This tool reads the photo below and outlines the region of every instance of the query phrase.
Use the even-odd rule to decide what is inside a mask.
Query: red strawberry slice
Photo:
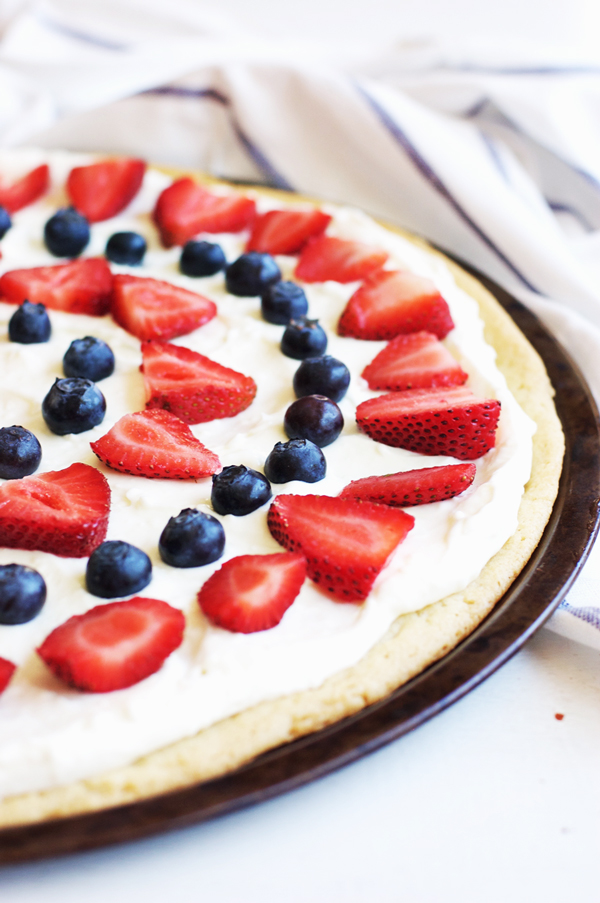
[[[50,183],[50,173],[48,165],[44,164],[30,171],[30,172],[10,185],[0,184],[0,206],[4,207],[9,213],[13,213],[33,203],[48,191]]]
[[[64,557],[87,557],[106,537],[110,507],[110,489],[105,477],[95,468],[82,463],[75,463],[66,469],[4,482],[0,487],[0,546],[48,552]]]
[[[310,495],[302,496],[281,494],[275,498],[268,512],[268,525],[273,538],[290,551],[300,551],[306,556],[308,576],[340,602],[361,601],[367,597],[376,578],[392,554],[414,525],[414,518],[403,511],[352,499]]]
[[[72,205],[92,223],[102,221],[117,215],[132,201],[141,187],[146,167],[145,160],[130,158],[104,160],[88,165],[73,168],[67,178],[66,189]]]
[[[454,497],[464,492],[473,482],[476,471],[476,464],[467,463],[419,469],[380,476],[372,476],[353,481],[345,487],[340,494],[340,498],[349,498],[383,504],[395,507],[405,507],[431,503]]]
[[[398,335],[424,330],[434,334],[442,340],[454,326],[448,305],[433,283],[429,280],[408,272],[400,271],[381,271],[371,275],[349,300],[338,323],[338,333],[343,336],[372,340],[391,339]]]
[[[174,182],[159,195],[153,214],[153,219],[159,230],[162,242],[167,247],[183,244],[199,233],[204,232],[208,233],[239,232],[251,226],[256,216],[256,205],[254,201],[240,194],[216,195],[194,182],[191,178],[187,177]]]
[[[287,552],[267,555],[243,555],[229,560],[207,580],[198,593],[198,602],[206,617],[215,625],[233,632],[251,633],[269,629],[279,624],[285,612],[296,598],[306,577],[306,561],[302,553]]]
[[[222,469],[217,456],[196,439],[187,425],[178,417],[166,411],[153,410],[124,415],[100,440],[90,443],[92,449],[102,462],[112,469],[125,473],[152,478],[179,479],[200,479],[211,475]]]
[[[446,389],[417,389],[404,392],[395,392],[365,401],[358,406],[356,416],[358,426],[374,440],[390,446],[404,448],[426,455],[450,455],[457,458],[470,460],[480,457],[495,446],[496,430],[500,413],[500,401],[480,398],[464,387]]]
[[[346,283],[362,280],[378,269],[386,262],[388,255],[386,251],[360,242],[344,240],[335,237],[321,236],[309,241],[302,251],[295,273],[298,278],[308,283],[321,282],[329,280]]]
[[[118,274],[113,278],[112,313],[117,323],[132,334],[142,340],[160,339],[167,340],[174,337],[187,334],[208,322],[216,315],[217,307],[213,301],[195,293],[166,282],[155,279]]]
[[[185,623],[184,613],[160,600],[140,597],[96,606],[83,614],[74,616],[52,631],[36,651],[56,677],[77,689],[90,692],[107,692],[125,688],[137,683],[159,670],[166,659],[182,642]]]
[[[292,255],[300,252],[309,239],[322,234],[332,218],[320,210],[315,209],[311,211],[277,210],[272,210],[257,218],[247,245],[247,250],[275,254]]]
[[[376,390],[400,391],[410,389],[461,385],[467,380],[468,376],[438,338],[427,331],[398,336],[387,345],[362,372],[362,377],[366,379],[370,388]]]
[[[247,408],[254,399],[257,388],[253,379],[213,361],[203,355],[184,347],[160,342],[149,342],[142,345],[143,362],[141,368],[144,378],[146,394],[146,407],[151,408],[163,408],[170,411],[187,423],[200,423],[234,416]]]
[[[109,312],[113,278],[112,274],[105,260],[100,258],[79,259],[65,264],[7,271],[0,279],[0,297],[9,303],[21,304],[26,299],[33,303],[41,303],[51,309],[97,316],[101,316]]]
[[[6,688],[11,679],[17,667],[12,662],[4,658],[0,658],[0,693],[2,693]]]

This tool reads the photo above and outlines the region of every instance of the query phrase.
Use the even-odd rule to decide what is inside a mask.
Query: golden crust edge
[[[458,284],[477,301],[485,327],[486,339],[496,348],[498,364],[518,402],[538,426],[533,441],[533,468],[519,508],[518,529],[467,588],[419,611],[398,617],[383,638],[354,666],[330,677],[318,688],[266,701],[142,758],[132,764],[73,784],[6,798],[0,804],[0,827],[16,826],[123,805],[221,776],[240,767],[260,754],[336,722],[381,699],[451,650],[485,618],[525,565],[539,542],[556,498],[564,451],[564,436],[553,402],[554,392],[540,357],[496,300],[477,280],[418,238],[385,223],[388,227],[443,258]],[[266,192],[289,199],[285,192]]]

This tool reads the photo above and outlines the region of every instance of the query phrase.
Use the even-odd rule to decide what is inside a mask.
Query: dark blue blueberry
[[[86,586],[89,593],[102,598],[113,598],[131,595],[138,592],[148,585],[152,577],[152,564],[147,554],[140,549],[124,541],[107,541],[98,546],[90,556],[86,569]]]
[[[180,260],[180,271],[186,275],[193,277],[210,276],[226,268],[226,257],[220,245],[204,241],[197,241],[191,240],[184,245]]]
[[[73,208],[64,208],[57,211],[46,223],[44,229],[44,238],[47,249],[55,256],[72,258],[78,256],[87,245],[90,239],[90,229],[87,219]]]
[[[226,268],[226,288],[229,293],[239,296],[258,296],[263,294],[269,285],[276,283],[281,279],[281,273],[273,257],[266,253],[252,251],[242,255]]]
[[[34,569],[18,564],[0,566],[0,624],[7,625],[14,625],[26,623],[37,616],[45,603],[47,590],[45,582],[41,575]]]
[[[94,337],[88,336],[81,339],[74,340],[69,347],[63,358],[63,369],[66,377],[77,377],[97,382],[108,377],[114,372],[115,360],[112,350],[104,341]]]
[[[225,534],[222,524],[212,516],[194,509],[187,508],[181,511],[178,516],[170,518],[159,539],[159,553],[164,562],[172,567],[185,568],[203,566],[219,559],[223,553],[225,542]]]
[[[42,453],[40,443],[34,434],[21,426],[16,425],[0,429],[0,479],[19,479],[36,471],[40,463]]]
[[[350,372],[344,363],[328,355],[320,357],[307,358],[300,364],[293,378],[293,386],[295,394],[298,398],[310,395],[324,395],[337,403],[346,395],[350,380]]]
[[[270,286],[263,295],[261,301],[261,309],[263,318],[268,322],[280,325],[287,325],[291,320],[304,316],[308,310],[308,302],[304,290],[298,285],[290,281],[282,281]]]
[[[114,233],[108,240],[105,251],[105,255],[109,261],[119,264],[133,266],[139,265],[142,261],[147,249],[147,243],[143,236],[138,233],[131,231]]]
[[[323,355],[327,346],[327,335],[316,319],[312,320],[306,317],[301,317],[290,322],[283,334],[280,347],[284,355],[297,360],[303,360],[309,357],[317,357]]]
[[[286,412],[284,419],[284,429],[289,439],[302,438],[307,439],[322,448],[330,444],[336,440],[343,428],[344,424],[343,416],[337,404],[324,396],[313,395],[303,397],[292,403]]]
[[[272,483],[285,483],[295,480],[312,483],[322,480],[326,474],[326,461],[322,451],[317,445],[306,439],[292,439],[286,443],[278,442],[267,458],[265,464],[265,474]]]
[[[8,328],[9,340],[21,344],[34,344],[47,342],[51,334],[51,324],[48,314],[44,305],[40,303],[35,304],[25,300],[10,318]]]
[[[221,515],[232,514],[236,516],[245,516],[260,507],[272,497],[270,484],[264,475],[243,465],[233,465],[224,468],[221,472],[213,476],[211,499],[214,510]]]
[[[50,430],[56,434],[61,435],[84,432],[103,422],[106,410],[106,402],[102,393],[91,380],[78,378],[57,379],[44,399],[42,405],[42,413],[45,421]]]
[[[4,207],[0,206],[0,239],[2,239],[11,227],[12,223],[10,216],[8,212]]]

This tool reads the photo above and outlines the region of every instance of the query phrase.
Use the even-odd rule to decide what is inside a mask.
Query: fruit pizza
[[[31,151],[0,154],[0,312],[4,329],[0,342],[0,824],[22,823],[130,801],[230,771],[262,751],[330,723],[383,696],[452,647],[484,617],[530,556],[549,516],[560,472],[562,437],[544,367],[518,330],[478,284],[424,245],[349,208],[167,174],[136,160]]]

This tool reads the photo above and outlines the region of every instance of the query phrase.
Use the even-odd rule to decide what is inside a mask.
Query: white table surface
[[[600,880],[597,867],[600,836],[600,660],[597,652],[542,630],[516,657],[470,695],[427,724],[388,747],[316,783],[260,806],[196,827],[136,843],[56,860],[6,868],[0,871],[0,903],[144,903],[215,901],[222,903],[339,903],[403,901],[410,903],[589,903],[600,899]],[[327,40],[363,38],[374,43],[382,32],[391,38],[438,32],[446,38],[469,27],[472,35],[491,33],[495,37],[565,41],[588,47],[597,31],[589,27],[597,11],[588,0],[505,0],[500,4],[482,4],[475,0],[370,0],[365,18],[363,0],[303,0],[303,5],[257,0],[250,7],[239,0],[220,0],[219,8],[273,37],[293,28],[298,37],[318,36]]]

